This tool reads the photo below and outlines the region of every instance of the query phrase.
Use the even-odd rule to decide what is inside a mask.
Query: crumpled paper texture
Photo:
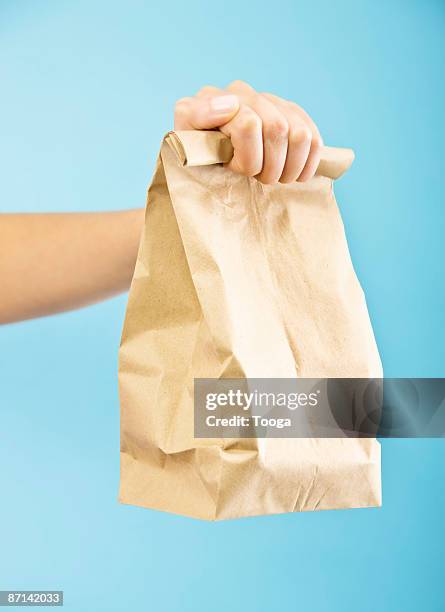
[[[234,174],[220,164],[231,158],[231,144],[220,132],[171,132],[164,140],[148,196],[145,224],[130,292],[119,356],[119,383],[121,403],[121,461],[120,502],[211,520],[288,512],[377,506],[381,505],[380,446],[375,439],[195,439],[193,433],[193,378],[296,377],[382,377],[382,370],[364,296],[351,262],[342,222],[333,192],[333,182],[353,163],[352,150],[325,148],[317,175],[307,183],[264,185],[253,179]]]

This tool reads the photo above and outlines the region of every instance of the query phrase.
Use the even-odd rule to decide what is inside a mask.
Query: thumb
[[[175,109],[175,129],[179,130],[202,129],[209,129],[219,127],[225,124],[235,116],[239,109],[239,101],[238,96],[231,94],[200,98],[183,98],[177,102]]]

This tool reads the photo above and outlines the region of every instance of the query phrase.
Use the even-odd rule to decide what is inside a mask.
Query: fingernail
[[[210,99],[210,107],[213,112],[222,113],[229,112],[233,111],[237,109],[239,104],[237,95],[225,95],[221,96],[214,97]]]

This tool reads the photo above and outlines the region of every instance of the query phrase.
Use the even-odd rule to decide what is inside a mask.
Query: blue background
[[[366,294],[387,376],[444,376],[444,207],[443,189],[445,4],[439,0],[369,1],[198,2],[26,1],[0,0],[0,192],[3,211],[103,210],[142,206],[162,134],[171,127],[174,101],[208,83],[223,86],[235,77],[298,102],[312,114],[328,144],[354,147],[357,157],[354,167],[336,187],[355,265]],[[212,524],[118,504],[118,404],[116,378],[117,350],[125,304],[124,297],[80,311],[0,329],[0,410],[0,589],[63,589],[68,610],[256,611],[287,610],[343,611],[445,610],[443,567],[445,496],[445,441],[389,440],[383,443],[383,508],[267,517]]]

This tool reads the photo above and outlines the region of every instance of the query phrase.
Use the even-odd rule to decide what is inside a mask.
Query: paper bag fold
[[[181,165],[190,167],[210,165],[229,162],[233,155],[233,149],[230,139],[220,132],[210,131],[181,131],[171,132],[166,136],[165,140],[174,151]],[[355,158],[352,149],[323,146],[322,150],[321,159],[316,174],[322,176],[333,179],[339,178],[350,166]]]

